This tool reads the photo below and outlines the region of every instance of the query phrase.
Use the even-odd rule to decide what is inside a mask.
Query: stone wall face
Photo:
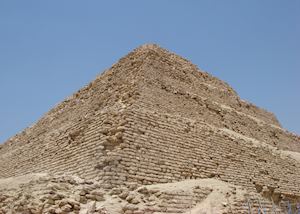
[[[279,122],[273,114],[252,104],[240,99],[235,91],[226,83],[199,69],[188,61],[171,53],[161,50],[157,51],[149,51],[147,58],[152,60],[146,62],[144,68],[146,70],[143,81],[145,82],[144,89],[164,90],[179,95],[184,95],[180,98],[189,97],[196,100],[201,99],[213,100],[215,103],[224,105],[242,113],[249,115],[256,118],[265,123],[271,124],[280,127]]]
[[[48,172],[57,174],[66,173],[78,175],[89,178],[96,176],[95,167],[102,150],[106,135],[101,133],[101,131],[112,128],[122,122],[121,113],[124,109],[134,98],[134,86],[120,82],[117,86],[112,88],[107,84],[99,84],[97,79],[96,81],[80,91],[53,109],[33,126],[26,129],[3,144],[0,149],[0,178],[4,178],[38,172]],[[102,76],[102,79],[110,78],[108,74]],[[120,90],[123,94],[118,94]],[[113,81],[109,84],[114,85]]]
[[[143,88],[143,92],[141,97],[139,105],[157,112],[164,112],[188,118],[195,118],[206,123],[222,128],[226,128],[248,137],[252,138],[283,150],[287,150],[296,152],[300,152],[300,137],[290,133],[283,129],[275,123],[270,123],[271,119],[272,118],[266,119],[260,116],[260,114],[254,115],[257,111],[251,113],[241,109],[232,107],[230,103],[222,102],[218,100],[214,94],[207,94],[205,98],[201,93],[196,94],[195,92],[185,87],[174,87],[162,85],[161,87],[154,86]],[[238,99],[239,103],[244,101]]]
[[[106,161],[107,164],[103,171],[103,180],[107,183],[108,187],[128,182],[137,182],[143,184],[165,183],[188,179],[209,178],[215,178],[244,187],[251,191],[272,195],[274,199],[281,197],[300,198],[300,193],[299,188],[300,164],[291,158],[286,157],[282,157],[266,148],[254,146],[252,142],[232,136],[215,127],[209,127],[202,123],[191,119],[175,117],[169,114],[161,114],[142,108],[137,109],[134,105],[126,117],[126,130],[124,133],[123,140],[119,147],[108,157],[111,161]]]
[[[42,117],[36,124],[13,137],[0,146],[0,178],[3,178],[37,172],[65,173],[76,174],[85,177],[95,177],[97,172],[94,170],[101,152],[106,135],[99,132],[105,130],[120,123],[120,116],[125,107],[130,105],[135,98],[135,83],[130,82],[136,78],[132,72],[131,76],[126,70],[134,70],[136,65],[121,61],[96,79],[87,86],[83,88],[59,104]],[[126,72],[120,72],[125,70]]]
[[[101,139],[97,139],[97,143],[91,140],[98,137],[97,132],[91,137],[90,132],[94,131],[93,127],[95,123],[89,125],[81,123],[77,124],[71,124],[67,127],[65,127],[68,131],[60,138],[52,139],[48,136],[43,135],[44,138],[36,138],[28,142],[19,142],[19,146],[12,149],[7,144],[7,147],[3,149],[0,159],[1,168],[0,169],[0,177],[4,178],[12,176],[24,175],[24,174],[36,172],[65,173],[75,173],[75,174],[88,176],[93,171],[93,167],[96,164],[89,164],[95,162],[96,155],[98,150],[98,142],[101,142]],[[99,116],[98,121],[100,123],[104,121],[105,115]],[[86,128],[81,128],[86,126]],[[6,149],[10,151],[5,151]]]

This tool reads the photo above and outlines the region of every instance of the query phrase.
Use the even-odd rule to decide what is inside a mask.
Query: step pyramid
[[[6,141],[0,148],[0,213],[150,213],[180,213],[189,212],[200,213],[200,209],[209,209],[206,205],[213,194],[223,196],[213,198],[216,213],[247,213],[249,209],[283,212],[285,208],[296,210],[300,199],[300,137],[283,129],[273,114],[239,98],[238,94],[226,83],[200,70],[187,60],[156,45],[147,44],[137,48],[124,57],[89,84],[81,89],[48,112],[34,125]],[[17,197],[16,193],[21,193],[22,197]],[[53,193],[48,193],[49,187]]]

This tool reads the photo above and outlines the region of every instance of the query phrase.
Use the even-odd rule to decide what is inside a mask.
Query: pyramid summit
[[[283,129],[273,114],[239,98],[238,94],[226,83],[199,69],[189,61],[154,44],[146,44],[137,48],[121,59],[109,69],[104,72],[88,85],[78,91],[48,112],[34,125],[6,141],[0,148],[0,213],[124,213],[128,214],[149,213],[199,213],[207,211],[214,213],[246,213],[250,210],[255,213],[260,209],[267,213],[285,213],[288,206],[295,211],[300,200],[300,137]]]

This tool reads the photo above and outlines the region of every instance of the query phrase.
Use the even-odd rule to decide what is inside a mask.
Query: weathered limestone
[[[175,182],[193,179],[216,179],[242,189],[247,193],[241,198],[232,199],[230,203],[222,200],[224,213],[243,213],[248,200],[253,200],[253,209],[260,207],[254,199],[261,198],[266,208],[270,210],[275,206],[278,211],[283,211],[279,204],[287,200],[296,203],[300,201],[300,137],[283,129],[274,115],[240,99],[235,91],[226,83],[202,71],[186,60],[155,45],[144,45],[130,53],[88,85],[54,108],[35,124],[7,141],[0,149],[0,178],[6,178],[34,173],[49,173],[58,176],[79,176],[85,179],[90,179],[99,186],[93,190],[84,189],[74,195],[75,205],[63,200],[57,205],[54,198],[47,198],[47,204],[55,205],[53,212],[72,212],[86,210],[83,212],[106,212],[96,206],[98,202],[110,200],[121,205],[111,213],[163,213],[167,212],[182,213],[203,202],[210,194],[206,187],[201,188],[199,195],[196,190],[186,196],[199,198],[190,205],[170,201],[173,196],[161,192],[148,195],[146,199],[147,189],[136,189],[141,186]],[[178,193],[174,193],[175,201],[191,200]],[[162,201],[172,204],[170,210]],[[159,195],[161,200],[156,199]]]

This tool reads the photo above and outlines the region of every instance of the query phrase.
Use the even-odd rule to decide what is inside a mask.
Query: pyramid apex
[[[157,44],[153,43],[148,43],[141,45],[134,49],[134,51],[141,52],[155,51],[159,51],[160,49],[160,51],[165,50],[165,49],[161,47]]]

